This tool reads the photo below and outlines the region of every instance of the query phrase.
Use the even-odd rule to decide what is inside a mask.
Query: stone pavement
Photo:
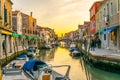
[[[90,52],[92,56],[96,56],[101,57],[108,58],[112,60],[114,60],[112,59],[120,61],[120,52],[118,52],[114,50],[107,49],[99,48],[95,48],[95,51],[91,51],[90,49],[89,53]],[[85,48],[83,47],[82,47],[83,49]]]
[[[95,51],[91,51],[89,52],[93,55],[91,56],[96,56],[105,57],[111,59],[109,58],[113,59],[117,59],[120,60],[120,52],[118,52],[114,50],[106,49],[104,49],[100,48],[102,49],[96,48],[95,47]]]

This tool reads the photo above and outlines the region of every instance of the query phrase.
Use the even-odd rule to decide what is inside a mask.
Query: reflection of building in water
[[[54,59],[54,57],[55,49],[49,49],[47,50],[41,50],[39,57],[40,60],[50,61],[50,60]]]
[[[60,44],[61,47],[67,47],[67,43],[63,41],[61,41]]]

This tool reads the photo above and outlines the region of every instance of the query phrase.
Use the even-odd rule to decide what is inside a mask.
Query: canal
[[[42,60],[53,66],[62,65],[70,65],[71,67],[69,77],[70,75],[71,80],[120,80],[120,74],[118,74],[112,73],[97,69],[93,67],[88,65],[87,63],[86,65],[82,57],[80,57],[72,58],[69,54],[70,52],[68,51],[70,50],[62,47],[58,47],[58,48],[47,50],[40,50],[39,56],[38,54],[35,58]],[[65,74],[65,70],[67,69],[64,68],[60,68],[62,69],[55,69],[62,74]]]

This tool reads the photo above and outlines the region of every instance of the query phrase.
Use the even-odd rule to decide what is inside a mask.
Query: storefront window
[[[110,37],[114,44],[115,45],[117,45],[117,30],[113,30],[110,34]]]

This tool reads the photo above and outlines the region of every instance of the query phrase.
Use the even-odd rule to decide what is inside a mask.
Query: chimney
[[[32,14],[34,13],[30,12],[30,16],[32,16]]]

